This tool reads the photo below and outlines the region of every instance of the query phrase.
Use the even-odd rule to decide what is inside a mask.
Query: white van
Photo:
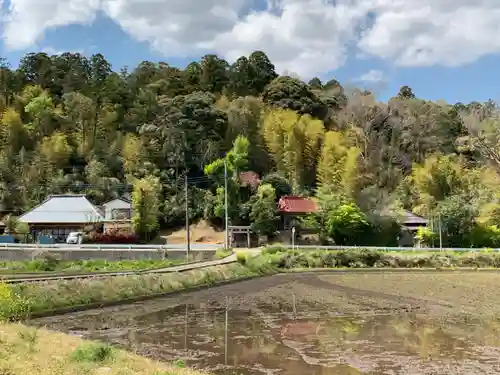
[[[82,240],[83,234],[82,232],[70,232],[66,240],[66,243],[69,244],[81,244]]]

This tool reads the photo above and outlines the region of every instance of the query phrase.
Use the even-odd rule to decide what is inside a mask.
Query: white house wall
[[[105,213],[105,219],[108,220],[112,220],[112,214],[113,210],[120,209],[120,210],[125,209],[131,209],[131,204],[122,200],[118,199],[109,202],[103,205]]]

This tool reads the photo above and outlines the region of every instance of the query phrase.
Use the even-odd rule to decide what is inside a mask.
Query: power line
[[[115,188],[133,188],[133,184],[126,183],[110,184],[108,186],[104,186],[97,184],[76,184],[73,182],[66,183],[49,183],[44,186],[50,188],[68,188],[79,189],[92,188],[107,189],[109,190]],[[208,176],[197,176],[195,177],[188,177],[188,183],[194,184],[214,182],[212,178]],[[180,178],[172,182],[172,184],[166,183],[161,184],[163,187],[180,186],[184,184]],[[21,188],[26,188],[26,185],[14,184],[4,184],[3,187],[8,189]],[[0,189],[2,185],[0,182]]]

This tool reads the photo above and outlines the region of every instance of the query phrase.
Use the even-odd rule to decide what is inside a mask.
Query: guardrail
[[[390,251],[407,252],[423,251],[434,252],[448,251],[457,252],[474,252],[487,251],[500,252],[500,248],[431,248],[423,247],[419,248],[415,247],[387,247],[365,246],[344,246],[332,245],[328,246],[312,245],[296,245],[286,244],[284,245],[271,245],[266,247],[271,248],[283,248],[287,249],[310,250],[354,250],[365,249],[392,252]]]
[[[111,245],[101,244],[80,244],[76,245],[64,244],[35,244],[13,243],[0,243],[0,249],[15,250],[46,250],[75,251],[97,251],[101,250],[114,251],[152,251],[156,250],[160,251],[181,252],[186,252],[187,244],[144,245],[123,245],[115,244]],[[398,251],[402,252],[419,251],[428,251],[432,252],[447,251],[461,252],[482,251],[488,250],[489,251],[500,252],[500,248],[431,248],[423,247],[419,248],[413,247],[387,247],[365,246],[346,246],[330,245],[326,246],[316,245],[300,245],[283,244],[279,245],[270,245],[265,247],[290,249],[311,250],[338,250],[361,249],[368,249],[382,251]],[[225,248],[223,244],[195,244],[190,245],[191,251],[214,251]]]
[[[73,245],[67,244],[35,244],[13,243],[0,243],[0,249],[15,250],[21,249],[30,250],[45,250],[78,251],[91,251],[95,250],[120,251],[146,251],[150,250],[167,251],[186,251],[187,244],[146,245],[124,245],[84,244]],[[193,251],[215,251],[224,247],[224,244],[191,244],[189,248]]]

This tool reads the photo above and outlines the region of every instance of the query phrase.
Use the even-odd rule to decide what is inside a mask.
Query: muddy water
[[[234,308],[214,307],[188,304],[162,309],[149,309],[143,304],[140,308],[128,309],[128,313],[120,315],[106,310],[96,311],[38,320],[36,324],[69,332],[86,338],[104,341],[152,358],[168,362],[181,359],[189,366],[208,370],[216,374],[235,374],[242,375],[265,374],[308,375],[401,374],[500,374],[500,320],[461,317],[431,318],[424,314],[413,313],[384,315],[368,314],[361,316],[339,316],[322,307],[309,306],[293,313],[293,307],[264,305],[248,310]]]

